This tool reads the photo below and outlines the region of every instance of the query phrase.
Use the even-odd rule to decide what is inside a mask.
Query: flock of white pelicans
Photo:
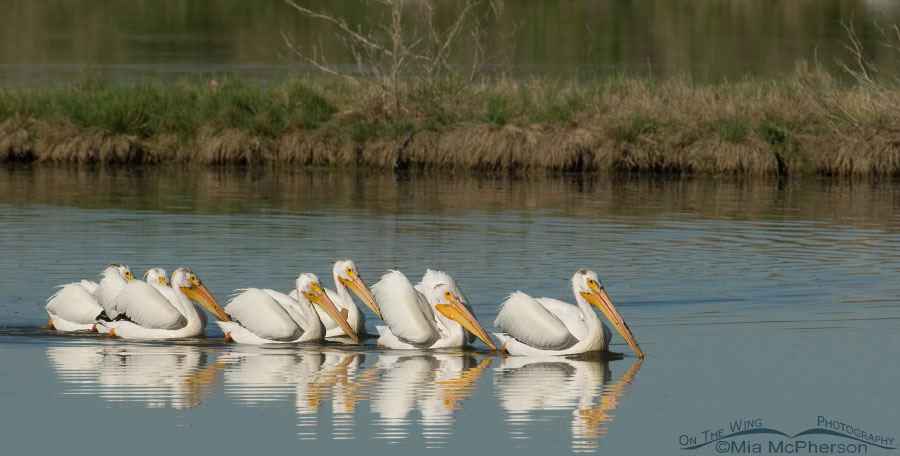
[[[243,344],[279,344],[322,341],[326,338],[348,337],[357,343],[366,334],[365,316],[354,303],[351,292],[385,324],[376,326],[379,336],[376,345],[391,349],[458,348],[479,339],[495,351],[497,347],[475,317],[466,297],[449,274],[429,269],[415,286],[399,271],[389,271],[370,290],[361,277],[353,260],[342,259],[333,264],[334,290],[324,288],[315,274],[301,273],[295,281],[295,288],[287,295],[271,289],[243,288],[223,309],[191,268],[179,268],[168,278],[164,269],[148,269],[144,281],[136,280],[128,266],[114,263],[102,271],[100,283],[85,280],[63,285],[49,298],[45,307],[50,317],[49,327],[61,331],[92,331],[126,339],[182,339],[203,335],[208,320],[200,305],[214,315],[227,340]],[[596,274],[588,270],[579,270],[572,276],[571,285],[577,306],[550,298],[533,298],[521,292],[512,293],[502,304],[494,325],[504,332],[493,334],[501,343],[502,351],[516,356],[565,355],[608,350],[611,333],[591,307],[598,307],[641,359],[643,354],[630,330],[610,300]]]

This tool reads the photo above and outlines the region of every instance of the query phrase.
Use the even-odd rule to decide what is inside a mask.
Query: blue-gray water
[[[809,62],[835,74],[847,76],[836,61],[843,61],[856,69],[853,56],[844,47],[850,40],[842,24],[853,24],[866,58],[888,75],[900,69],[900,53],[889,45],[899,44],[888,27],[900,21],[900,4],[894,0],[641,0],[596,0],[581,2],[505,2],[501,16],[483,26],[488,70],[519,75],[586,77],[625,74],[646,77],[689,75],[695,82],[735,81],[744,77],[777,78],[793,72],[798,61]],[[0,87],[26,87],[77,81],[86,70],[100,72],[106,79],[122,82],[157,80],[220,78],[224,75],[267,81],[280,81],[294,73],[313,70],[292,53],[281,34],[292,37],[295,46],[310,55],[326,55],[328,64],[349,72],[356,70],[356,60],[333,23],[303,17],[281,0],[149,0],[62,1],[0,0],[0,42]],[[378,2],[362,1],[297,0],[297,4],[341,18],[389,43],[379,26],[390,22],[388,9]],[[425,48],[424,31],[416,28],[424,22],[425,6],[434,6],[437,26],[448,30],[459,11],[460,2],[409,2],[403,7],[408,43],[417,53]],[[461,42],[454,45],[452,61],[468,71],[475,48],[464,32]],[[484,1],[480,12],[489,10]]]
[[[355,451],[371,454],[550,454],[575,450],[600,454],[715,454],[717,446],[681,450],[739,419],[792,435],[821,426],[818,416],[881,436],[900,437],[900,281],[900,184],[894,182],[776,181],[591,177],[575,176],[500,178],[443,175],[397,176],[374,173],[176,170],[136,171],[5,168],[0,170],[0,425],[3,454],[158,454],[162,452],[215,454],[343,454]],[[488,354],[481,342],[466,352],[399,352],[380,350],[372,344],[261,348],[225,344],[218,328],[210,323],[207,339],[183,342],[127,342],[94,335],[64,335],[47,330],[43,303],[58,284],[93,277],[110,262],[124,262],[139,274],[149,267],[191,266],[223,303],[234,289],[252,286],[287,290],[299,271],[315,272],[327,282],[332,261],[352,257],[369,285],[393,267],[415,277],[431,266],[451,273],[466,292],[481,323],[491,332],[498,304],[512,291],[572,300],[566,281],[579,267],[596,270],[648,357],[641,363],[617,334],[613,337],[614,358],[528,359]],[[766,434],[730,439],[764,443],[792,439]],[[842,443],[847,439],[819,435],[804,438],[819,443]],[[900,452],[869,446],[868,455]]]

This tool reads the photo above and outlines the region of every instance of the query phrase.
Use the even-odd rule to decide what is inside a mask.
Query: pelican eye
[[[123,275],[128,280],[133,280],[134,278],[131,271],[130,270],[126,270]]]
[[[351,280],[352,279],[354,278],[354,272],[352,268],[350,267],[349,266],[346,270],[347,274]]]
[[[310,286],[313,291],[319,293],[320,291],[320,287],[318,283],[316,282],[311,282],[311,284]]]
[[[444,295],[448,301],[452,301],[452,299],[453,297],[451,292],[449,291],[445,291]]]
[[[195,285],[199,285],[199,280],[195,275],[191,275],[189,279],[192,284]]]
[[[165,285],[166,283],[166,279],[162,276],[161,275],[158,279],[159,283]]]

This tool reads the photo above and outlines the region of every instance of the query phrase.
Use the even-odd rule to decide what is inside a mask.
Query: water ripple
[[[77,343],[49,347],[45,352],[53,370],[68,387],[64,394],[92,395],[111,403],[139,403],[149,408],[169,407],[177,409],[196,407],[220,390],[238,407],[280,407],[292,403],[297,421],[297,436],[299,440],[321,439],[321,419],[330,415],[330,439],[339,440],[356,439],[359,405],[368,400],[374,417],[372,438],[397,443],[419,432],[429,448],[443,448],[452,439],[459,409],[479,390],[476,384],[489,371],[500,406],[506,411],[510,439],[529,439],[530,427],[551,418],[543,413],[549,411],[571,411],[571,446],[574,451],[595,450],[604,436],[606,423],[614,419],[613,411],[627,394],[641,363],[640,359],[614,382],[607,362],[558,358],[507,358],[491,371],[495,357],[476,358],[465,354],[418,352],[400,354],[382,353],[367,363],[360,353],[239,347],[224,351],[188,346],[157,346],[143,345],[101,346]]]

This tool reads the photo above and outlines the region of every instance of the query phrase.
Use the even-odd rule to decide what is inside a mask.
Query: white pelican
[[[595,272],[581,269],[572,276],[571,283],[578,307],[552,298],[533,298],[521,292],[512,293],[502,305],[494,325],[505,332],[494,334],[502,343],[505,351],[513,355],[564,355],[607,350],[611,336],[610,331],[591,308],[592,303],[603,312],[639,357],[643,358],[643,354],[630,330],[611,302]]]
[[[373,288],[376,300],[381,308],[383,319],[388,326],[376,326],[380,335],[377,344],[382,347],[396,349],[436,348],[456,348],[464,346],[468,339],[466,329],[493,349],[497,348],[468,308],[461,301],[461,292],[449,275],[439,271],[428,270],[420,283],[413,287],[405,275],[398,271],[389,271]]]
[[[353,331],[360,337],[365,337],[366,333],[365,316],[355,304],[349,292],[351,291],[380,318],[382,318],[380,310],[369,289],[363,281],[354,262],[348,259],[340,259],[333,266],[333,275],[336,291],[325,288],[325,292],[343,316]],[[325,337],[334,337],[346,335],[345,331],[332,319],[321,306],[314,307],[326,329]],[[298,299],[297,290],[292,290],[289,295],[293,299]]]
[[[166,271],[161,268],[151,268],[145,273],[144,278],[148,284],[149,284],[167,299],[171,302],[175,302],[176,296],[174,289],[171,288]]]
[[[131,280],[134,278],[130,270],[127,266],[119,265],[112,265],[108,270],[112,268],[120,271],[122,277],[126,278],[125,282],[111,272],[110,278],[103,284],[106,289],[104,302],[106,303],[106,307],[99,312],[92,327],[92,331],[108,334],[111,327],[100,323],[101,322],[109,322],[126,319],[125,315],[120,312],[116,309],[116,298],[120,292],[124,289],[127,284],[127,280]],[[151,268],[145,273],[144,277],[147,283],[168,300],[173,303],[177,300],[173,291],[168,284],[168,278],[165,270],[161,268]],[[112,319],[108,315],[113,315]]]
[[[100,321],[98,325],[109,329],[110,335],[128,339],[163,339],[184,338],[203,335],[207,320],[205,314],[191,300],[197,302],[215,316],[225,321],[230,320],[217,301],[203,284],[191,268],[179,268],[173,274],[171,279],[174,300],[171,301],[149,284],[141,281],[130,281],[115,298],[112,307],[122,316],[118,320],[110,322]]]
[[[318,314],[313,308],[313,303],[323,307],[328,316],[336,322],[354,341],[358,342],[358,337],[324,291],[316,275],[309,273],[302,273],[296,280],[297,299],[270,289],[249,288],[231,300],[224,310],[235,320],[231,322],[216,322],[226,334],[226,340],[231,339],[238,343],[250,344],[295,343],[322,340],[325,336],[325,328]]]
[[[100,284],[87,280],[83,280],[59,286],[60,290],[49,298],[45,307],[50,317],[49,328],[65,331],[93,330],[96,319],[104,312],[100,299],[110,302],[121,290],[133,276],[128,266],[117,264],[111,264],[100,274],[104,277]]]
[[[48,328],[62,331],[76,331],[91,330],[96,317],[103,310],[93,295],[98,286],[96,282],[85,280],[58,286],[59,290],[48,299],[45,308],[50,317]]]
[[[117,264],[110,264],[101,274],[102,277],[97,288],[94,293],[94,296],[103,310],[96,318],[100,320],[113,321],[118,317],[120,312],[116,309],[114,301],[128,283],[135,279],[130,269],[127,265]]]

